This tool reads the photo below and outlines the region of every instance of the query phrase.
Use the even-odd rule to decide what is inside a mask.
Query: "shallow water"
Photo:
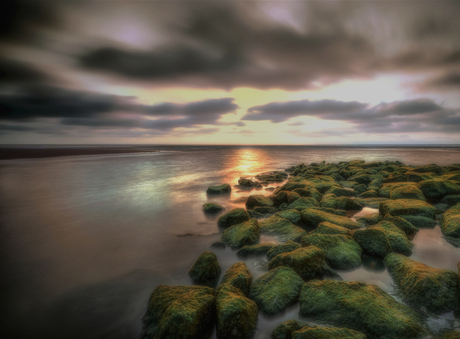
[[[205,193],[208,186],[225,182],[235,185],[240,176],[252,176],[262,172],[284,169],[297,164],[323,161],[332,162],[360,159],[368,161],[383,160],[398,160],[411,165],[460,163],[459,148],[371,148],[291,147],[170,147],[161,153],[61,157],[56,158],[0,161],[0,227],[2,274],[0,280],[1,302],[0,332],[15,338],[137,338],[142,326],[141,320],[150,294],[158,284],[192,284],[186,272],[201,252],[209,249],[209,245],[221,237],[215,217],[205,216],[200,209],[204,202],[211,201],[221,203],[227,210],[243,205],[241,198],[253,194],[272,194],[266,190],[247,192],[234,189],[230,195],[208,198]],[[460,255],[460,249],[443,240],[439,226],[420,230],[413,240],[415,247],[411,257],[434,267],[456,270]],[[391,279],[379,260],[365,257],[363,267],[339,274],[347,281],[358,280],[375,284],[394,295],[394,288]],[[262,257],[240,259],[231,249],[222,250],[214,249],[224,272],[236,261],[245,261],[256,279],[265,272],[266,259]],[[298,302],[276,318],[260,315],[255,338],[268,338],[272,330],[281,322],[288,319],[299,319]],[[454,323],[444,320],[452,315],[445,315],[437,327],[450,327]],[[277,241],[272,237],[263,237],[263,241]]]

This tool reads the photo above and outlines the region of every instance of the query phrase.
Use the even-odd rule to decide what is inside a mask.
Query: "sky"
[[[292,144],[299,145],[344,144],[460,144],[460,1],[332,1],[215,1],[45,0],[0,1],[0,144]]]

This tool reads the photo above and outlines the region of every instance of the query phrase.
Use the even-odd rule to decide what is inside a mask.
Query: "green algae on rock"
[[[357,222],[361,224],[362,225],[369,226],[374,225],[378,223],[382,220],[382,216],[378,213],[370,213],[356,218]]]
[[[379,211],[381,215],[389,214],[394,216],[409,215],[416,216],[420,216],[428,218],[435,219],[436,208],[435,208],[426,202],[418,200],[410,199],[399,199],[395,200],[388,200],[381,203],[379,207]]]
[[[442,198],[441,203],[448,204],[446,205],[453,206],[457,204],[460,203],[460,194],[455,194],[457,195],[447,195]]]
[[[393,224],[403,231],[404,231],[406,235],[414,235],[417,231],[418,233],[419,229],[411,224],[410,222],[401,217],[397,216],[393,216],[389,214],[387,214],[382,220],[387,221]]]
[[[221,267],[218,262],[217,258],[214,252],[208,251],[204,251],[198,258],[190,269],[188,273],[194,282],[201,282],[199,283],[208,282],[214,280],[219,275],[221,271]]]
[[[392,248],[388,239],[386,235],[382,230],[369,228],[364,230],[357,230],[353,231],[351,235],[353,238],[359,245],[362,249],[364,253],[372,256],[384,258],[388,253],[392,252]]]
[[[399,303],[377,286],[358,282],[348,282],[328,280],[322,281],[313,281],[305,283],[302,289],[300,297],[300,314],[336,326],[349,328],[363,333],[370,338],[388,339],[401,338],[417,338],[427,333],[420,324],[418,314],[405,305]]]
[[[278,325],[272,333],[272,335],[271,335],[273,339],[292,339],[292,333],[295,331],[299,330],[305,326],[307,325],[294,320],[288,320]]]
[[[361,198],[375,198],[379,196],[378,193],[378,191],[374,189],[370,190],[366,190],[366,191],[359,194],[358,197]]]
[[[265,254],[275,246],[275,244],[271,243],[265,243],[261,244],[249,245],[244,246],[240,249],[237,251],[237,255],[244,257],[247,256],[254,255],[258,255]]]
[[[338,197],[331,193],[328,193],[323,196],[323,198],[321,202],[321,207],[323,207],[342,210],[362,210],[362,205],[358,204],[355,200],[345,196],[339,197]]]
[[[291,252],[301,247],[300,246],[299,244],[293,241],[289,240],[283,244],[276,245],[271,248],[267,253],[267,256],[269,260],[273,259],[275,257],[279,254],[290,252]]]
[[[315,234],[332,234],[330,235],[337,234],[348,235],[348,234],[350,230],[344,227],[333,224],[329,222],[325,221],[325,222],[320,223],[318,227],[314,230],[308,233],[308,235]]]
[[[362,264],[361,259],[362,249],[354,239],[349,236],[337,234],[333,235],[323,234],[311,234],[313,235],[308,235],[302,238],[302,246],[310,246],[308,247],[315,246],[324,251],[326,261],[330,267],[338,269],[349,269],[354,268]]]
[[[314,198],[308,197],[300,197],[288,205],[288,208],[291,209],[301,210],[310,207],[314,207],[319,206],[319,203]]]
[[[163,339],[167,338],[188,339],[200,339],[206,337],[213,327],[216,315],[215,306],[215,290],[211,288],[203,286],[174,286],[158,285],[152,294],[149,301],[147,310],[143,318],[143,329],[140,337],[143,339]]]
[[[237,262],[230,267],[225,274],[222,279],[221,284],[227,283],[241,290],[245,296],[249,295],[249,291],[253,280],[253,277],[251,273],[248,269],[245,263],[241,262]]]
[[[302,228],[293,224],[288,220],[280,217],[276,215],[274,215],[260,222],[260,232],[262,233],[275,235],[279,237],[283,241],[291,240],[295,241],[299,241],[307,233]]]
[[[278,267],[283,266],[292,268],[301,278],[305,279],[313,277],[321,273],[321,269],[325,258],[325,254],[323,250],[314,246],[309,246],[307,247],[302,247],[290,252],[279,254],[269,261],[269,269],[271,270]]]
[[[434,228],[436,224],[436,220],[426,217],[422,216],[404,215],[400,215],[400,217],[401,217],[416,227],[425,228]]]
[[[301,216],[303,223],[309,226],[317,227],[321,222],[327,221],[334,224],[350,229],[357,229],[361,227],[357,222],[346,217],[336,215],[322,211],[317,209],[308,208],[301,211]]]
[[[387,198],[382,197],[378,197],[376,198],[355,198],[354,200],[358,203],[364,207],[374,208],[378,209],[381,202],[387,201]]]
[[[258,242],[260,236],[260,232],[259,225],[256,219],[252,219],[236,225],[234,225],[228,228],[222,233],[221,240],[228,245],[236,248],[240,248],[246,245],[252,245]]]
[[[241,223],[250,219],[250,217],[246,210],[242,208],[236,208],[221,216],[218,220],[218,225],[221,227],[228,227]]]
[[[231,191],[231,186],[228,184],[223,184],[219,186],[209,186],[207,190],[207,193],[210,194],[217,194],[230,193]]]
[[[404,254],[410,255],[413,247],[413,245],[407,237],[404,231],[399,228],[390,222],[388,221],[383,221],[378,224],[373,226],[370,226],[369,229],[377,229],[382,230],[385,234],[393,250],[393,251]]]
[[[341,196],[348,197],[353,197],[357,195],[357,194],[358,193],[353,190],[343,188],[339,187],[332,187],[325,193],[328,194],[333,194],[337,197],[343,197]]]
[[[216,213],[221,211],[224,210],[224,207],[218,204],[214,203],[205,203],[202,208],[203,212],[206,213]]]
[[[332,339],[336,338],[347,339],[366,339],[366,335],[364,333],[349,329],[345,328],[325,327],[319,326],[312,327],[308,326],[304,326],[299,330],[292,332],[291,339]]]
[[[271,315],[282,312],[286,307],[294,303],[298,298],[304,282],[300,276],[291,268],[282,266],[274,269],[264,274],[256,280],[253,283],[250,290],[250,298],[256,302],[260,310]]]
[[[277,212],[275,215],[288,220],[292,223],[294,224],[298,224],[302,221],[301,220],[300,212],[295,209],[288,209],[286,210]]]
[[[406,186],[401,186],[394,188],[390,191],[390,199],[414,199],[419,200],[426,201],[426,199],[423,193],[420,189],[415,186],[409,185],[404,185]]]
[[[224,339],[231,339],[250,338],[255,331],[258,317],[258,308],[255,302],[249,299],[237,288],[229,284],[225,283],[219,286],[217,290],[216,306],[217,316],[217,337]]]
[[[247,209],[251,209],[256,206],[268,206],[272,207],[274,204],[273,200],[266,196],[262,195],[250,195],[246,201],[246,205]]]
[[[427,198],[435,200],[440,200],[447,195],[451,195],[460,194],[460,185],[457,184],[449,180],[444,179],[440,178],[436,178],[438,179],[427,180],[419,182],[417,185]]]
[[[431,312],[438,314],[456,309],[460,303],[459,278],[456,272],[443,269],[438,269],[430,267],[400,254],[391,253],[385,258],[384,263],[393,278],[404,301],[410,305],[417,308],[424,307]]]
[[[456,238],[460,238],[460,203],[447,210],[442,217],[441,229],[443,234],[450,237]]]

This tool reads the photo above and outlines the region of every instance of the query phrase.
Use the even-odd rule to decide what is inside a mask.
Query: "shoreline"
[[[101,148],[97,149],[91,148],[72,148],[60,149],[56,148],[42,149],[19,149],[0,149],[0,160],[26,159],[35,158],[41,158],[56,157],[67,156],[90,155],[112,154],[133,153],[146,153],[161,152],[157,149],[126,149],[122,148],[116,149],[105,149]]]

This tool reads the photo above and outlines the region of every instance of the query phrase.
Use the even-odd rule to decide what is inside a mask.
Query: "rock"
[[[382,197],[386,198],[390,198],[391,192],[394,189],[399,187],[408,186],[406,185],[414,186],[414,184],[409,182],[399,182],[397,183],[390,183],[384,184],[380,187],[379,192],[379,196]]]
[[[368,190],[358,195],[359,198],[374,198],[378,197],[378,191],[374,189],[372,190]]]
[[[389,175],[389,176],[384,179],[383,178],[383,183],[394,183],[405,182],[406,180],[406,175],[403,173],[398,173],[394,172]]]
[[[332,214],[340,216],[346,216],[347,214],[348,213],[344,210],[341,210],[324,207],[311,207],[311,209],[315,209],[316,210],[321,211]]]
[[[449,209],[451,207],[447,204],[443,203],[438,203],[432,206],[436,208],[436,213],[439,214],[439,213],[443,213]]]
[[[350,230],[344,227],[333,224],[329,222],[325,221],[325,222],[320,223],[318,227],[314,230],[308,233],[309,235],[314,234],[331,234],[329,235],[337,234],[348,235],[348,234]]]
[[[381,203],[379,207],[379,211],[381,215],[389,214],[395,216],[409,215],[414,216],[422,216],[428,218],[435,219],[436,209],[432,206],[426,202],[418,200],[410,199],[399,199],[395,200],[388,200]]]
[[[390,191],[390,199],[414,199],[419,200],[426,201],[426,199],[422,191],[415,186],[407,185],[405,186],[401,186],[394,188]]]
[[[372,256],[384,258],[388,253],[392,252],[392,248],[388,239],[386,235],[382,230],[369,228],[365,230],[355,230],[351,235],[353,238],[360,246],[363,250],[363,252]]]
[[[371,176],[368,174],[358,174],[353,176],[347,179],[350,181],[355,181],[359,183],[360,184],[369,184],[372,180]]]
[[[321,203],[321,207],[336,209],[345,210],[362,210],[362,206],[349,197],[337,197],[334,195],[330,193],[324,195],[322,200]]]
[[[246,205],[247,209],[251,209],[255,206],[273,206],[274,204],[273,200],[263,195],[252,195],[250,196],[249,196],[246,202]]]
[[[278,209],[274,207],[266,206],[254,206],[253,209],[256,212],[260,214],[274,214],[278,212]]]
[[[262,219],[266,217],[264,214],[256,212],[257,211],[252,210],[248,210],[247,212],[250,218],[258,219]]]
[[[294,192],[290,192],[287,196],[287,203],[290,204],[297,200],[298,199],[302,198],[301,197],[298,193]]]
[[[293,224],[288,220],[275,215],[266,219],[260,223],[260,229],[261,233],[276,235],[283,241],[291,240],[295,241],[299,241],[306,233],[302,228]]]
[[[292,223],[294,224],[298,224],[302,221],[301,220],[300,212],[294,209],[286,209],[288,210],[281,211],[276,213],[275,215],[288,220]]]
[[[416,338],[427,333],[419,323],[418,314],[405,305],[399,303],[377,286],[358,282],[348,282],[328,280],[314,281],[305,283],[302,289],[300,299],[300,314],[307,317],[336,326],[349,328],[363,333],[370,338],[388,339],[401,338]]]
[[[348,188],[355,188],[356,193],[357,192],[359,191],[356,191],[356,187],[360,186],[358,182],[354,181],[342,181],[340,184],[343,186],[341,187]],[[364,184],[363,186],[365,186]]]
[[[209,186],[207,190],[207,194],[217,194],[230,193],[231,191],[231,186],[228,184],[223,184],[219,186]]]
[[[456,238],[460,238],[460,203],[447,210],[442,217],[441,229],[443,234],[450,237]]]
[[[356,218],[357,222],[363,225],[367,226],[374,225],[378,223],[382,220],[382,216],[378,213],[370,213]]]
[[[367,192],[367,186],[364,184],[360,184],[356,186],[355,185],[354,189],[357,194],[360,194],[365,192],[366,190]]]
[[[340,226],[350,229],[357,229],[361,227],[357,222],[350,219],[346,217],[340,216],[325,212],[315,209],[308,208],[301,211],[302,222],[308,226],[316,227],[322,222],[327,221]]]
[[[314,277],[320,273],[325,257],[324,251],[314,246],[307,247],[302,247],[290,252],[279,254],[269,261],[269,269],[271,270],[278,267],[283,266],[292,268],[301,278],[305,279]]]
[[[418,182],[426,180],[434,179],[437,175],[434,173],[419,173],[410,171],[406,173],[406,178],[408,182]]]
[[[290,240],[282,244],[276,245],[271,248],[267,253],[267,256],[269,260],[273,259],[275,257],[279,254],[291,252],[301,247],[300,246],[300,245]]]
[[[287,203],[288,201],[288,193],[290,192],[285,191],[281,191],[277,193],[277,194],[270,197],[272,199],[275,206],[278,206],[284,203]]]
[[[434,313],[439,314],[456,309],[460,303],[459,280],[458,276],[455,272],[443,269],[439,269],[433,268],[399,254],[391,253],[385,258],[384,263],[398,287],[399,292],[405,302],[414,307],[419,308],[424,307],[428,310]]]
[[[311,234],[302,238],[302,246],[316,246],[325,252],[325,257],[326,261],[330,267],[338,269],[349,269],[354,268],[362,264],[361,259],[362,249],[354,239],[347,235],[335,234],[336,235],[318,234]]]
[[[253,276],[248,269],[245,263],[241,262],[237,262],[230,267],[225,274],[222,279],[221,284],[229,284],[236,288],[238,288],[245,296],[249,296],[249,291],[253,280]]]
[[[439,339],[460,339],[460,332],[454,331],[446,331],[448,332],[444,332],[438,336],[432,338]]]
[[[298,188],[293,190],[293,192],[299,194],[301,198],[302,197],[309,197],[313,198],[319,202],[320,200],[321,202],[322,197],[321,193],[314,187],[307,187],[305,188]]]
[[[421,216],[403,215],[401,215],[401,217],[413,225],[417,227],[424,228],[434,228],[436,224],[436,220],[429,218]]]
[[[370,226],[369,229],[379,229],[383,231],[387,237],[393,251],[404,254],[410,255],[412,251],[413,245],[406,236],[405,232],[400,229],[389,221],[383,221],[378,224],[374,226]]]
[[[345,197],[353,197],[357,195],[357,194],[355,191],[339,187],[333,187],[327,191],[326,194],[330,193],[331,194],[335,195],[336,197],[340,197],[344,196]]]
[[[218,262],[217,258],[214,252],[208,251],[204,251],[198,258],[188,272],[193,281],[201,283],[211,281],[218,277],[221,271],[221,267]]]
[[[242,247],[246,245],[252,245],[258,242],[260,234],[259,224],[256,219],[251,219],[244,222],[230,227],[225,230],[222,234],[221,240],[229,246],[238,248]]]
[[[446,205],[453,206],[457,204],[460,203],[460,194],[456,194],[458,195],[447,195],[442,198],[441,203],[448,204]]]
[[[202,208],[204,213],[216,213],[221,211],[224,210],[224,207],[218,204],[214,203],[205,203]]]
[[[241,208],[236,208],[225,214],[221,216],[218,220],[218,225],[221,227],[229,227],[249,220],[250,218],[249,214],[247,213],[245,209]]]
[[[289,204],[288,208],[291,209],[301,210],[310,207],[314,207],[319,206],[319,203],[313,198],[306,197],[302,197],[298,199],[297,199],[290,204]]]
[[[288,320],[278,325],[272,333],[272,338],[275,339],[292,339],[292,334],[295,330],[296,331],[307,325],[294,320]]]
[[[251,255],[260,255],[265,254],[276,244],[268,243],[264,243],[262,244],[248,245],[244,246],[240,249],[237,251],[237,255],[244,257]]]
[[[215,307],[215,290],[211,288],[203,286],[174,286],[158,285],[155,289],[151,296],[148,304],[148,308],[143,318],[143,329],[140,337],[143,339],[152,339],[175,338],[179,339],[200,338],[205,338],[213,328],[216,314]]]
[[[238,180],[238,184],[241,186],[248,187],[253,187],[258,185],[260,183],[256,180],[253,180],[255,181],[245,178],[241,178]]]
[[[264,274],[253,283],[250,290],[250,298],[256,302],[260,310],[271,315],[282,312],[285,308],[295,302],[298,298],[304,282],[300,276],[291,268],[282,266],[274,269]]]
[[[253,333],[255,332],[258,316],[258,307],[253,301],[245,297],[243,293],[238,289],[229,284],[223,283],[217,290],[216,306],[217,316],[217,337],[222,339],[231,338],[239,339],[240,338],[251,338]]]
[[[428,180],[422,181],[417,184],[421,191],[422,191],[426,198],[436,200],[441,200],[444,196],[449,195],[455,195],[460,194],[460,186],[449,180],[439,179]]]
[[[398,216],[393,216],[389,214],[387,214],[382,220],[387,221],[393,224],[403,231],[406,235],[414,235],[417,231],[418,233],[418,229],[405,219]]]
[[[345,328],[323,327],[317,326],[313,327],[305,326],[303,328],[292,333],[292,339],[332,339],[336,338],[347,339],[366,339],[366,336],[361,332],[356,331]]]
[[[225,249],[226,247],[225,243],[221,241],[217,241],[215,242],[210,245],[210,247],[222,249]]]
[[[380,162],[374,161],[376,162],[371,162],[362,164],[361,167],[364,169],[379,167],[383,165],[383,164],[384,163]]]
[[[435,164],[431,164],[429,165],[421,166],[414,168],[411,170],[412,172],[421,173],[434,173],[437,175],[443,175],[445,172],[445,170],[441,167]]]

